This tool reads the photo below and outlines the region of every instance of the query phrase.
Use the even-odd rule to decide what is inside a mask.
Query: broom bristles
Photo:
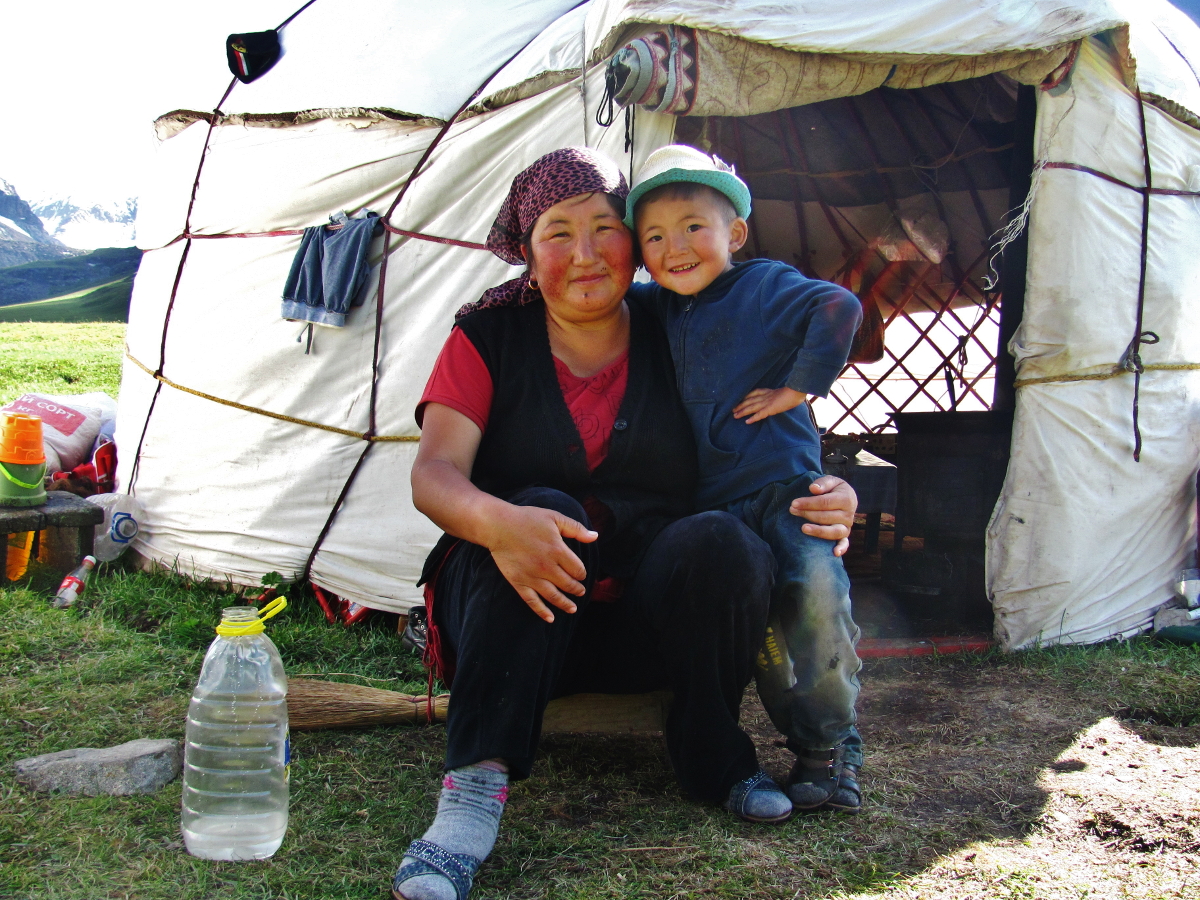
[[[327,728],[360,727],[387,724],[425,725],[429,720],[427,697],[353,684],[339,683],[303,678],[289,679],[287,700],[289,727],[299,730],[313,730]],[[432,718],[433,722],[444,722],[450,694],[440,694],[433,697]]]

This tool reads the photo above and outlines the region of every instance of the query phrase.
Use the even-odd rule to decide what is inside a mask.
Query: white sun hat
[[[728,198],[741,219],[748,217],[751,210],[751,197],[748,187],[736,174],[732,166],[719,159],[686,145],[668,145],[653,152],[646,160],[637,174],[634,185],[627,198],[625,224],[632,230],[634,226],[634,214],[638,201],[648,192],[665,184],[683,182],[693,182],[713,188]]]

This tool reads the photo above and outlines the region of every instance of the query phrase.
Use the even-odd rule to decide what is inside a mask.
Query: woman
[[[461,311],[417,411],[424,434],[412,474],[414,504],[446,532],[424,568],[434,662],[452,687],[443,788],[434,824],[408,851],[392,885],[401,900],[465,900],[475,872],[494,844],[510,778],[527,778],[536,752],[545,704],[553,697],[583,691],[632,692],[669,687],[675,694],[665,731],[670,760],[684,789],[701,801],[719,802],[748,821],[780,822],[792,812],[789,800],[758,766],[753,743],[737,725],[739,705],[764,635],[774,562],[765,544],[732,516],[716,511],[689,516],[696,475],[695,448],[680,400],[664,335],[648,313],[624,299],[635,269],[633,239],[622,223],[627,186],[616,165],[588,149],[566,148],[541,158],[516,178],[488,238],[488,247],[510,264],[528,263],[527,275],[492,290]],[[823,479],[819,495],[802,501],[813,533],[837,541],[848,536],[855,503],[852,490],[837,479]]]

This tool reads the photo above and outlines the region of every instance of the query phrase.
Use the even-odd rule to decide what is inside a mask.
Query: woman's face
[[[633,238],[603,193],[591,193],[568,198],[546,210],[536,221],[531,233],[530,277],[536,281],[552,314],[571,322],[581,323],[603,319],[618,308],[632,281],[634,270]]]

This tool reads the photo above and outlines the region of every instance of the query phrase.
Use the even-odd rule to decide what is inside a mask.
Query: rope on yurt
[[[215,127],[222,114],[220,108],[228,98],[238,81],[235,76],[230,82],[209,119],[209,126],[198,162],[190,194],[189,203],[185,214],[184,233],[191,232],[190,222],[196,199],[201,175]],[[165,363],[165,352],[171,316],[191,246],[191,239],[187,239],[181,253],[164,318],[158,364],[153,374],[157,380],[161,376]],[[134,495],[139,472],[142,452],[150,421],[160,395],[163,382],[159,380],[148,408],[131,470],[128,493]]]
[[[240,403],[200,391],[177,383],[163,375],[157,374],[130,353],[127,346],[125,355],[133,364],[163,384],[185,393],[223,405],[282,421],[339,434],[361,440],[376,442],[419,442],[419,436],[399,435],[368,435],[364,432],[341,428],[295,417]]]
[[[1142,332],[1141,317],[1144,301],[1144,282],[1148,245],[1148,198],[1153,195],[1164,196],[1200,197],[1200,191],[1193,191],[1152,187],[1147,147],[1144,139],[1144,165],[1147,176],[1147,187],[1141,187],[1131,184],[1112,175],[1081,164],[1057,161],[1050,161],[1039,164],[1041,168],[1074,171],[1094,176],[1113,184],[1137,192],[1143,196],[1142,275],[1139,285],[1138,318],[1135,328],[1137,337],[1132,341],[1121,361],[1113,365],[1111,371],[1096,373],[1070,373],[1032,378],[1017,379],[1013,384],[1017,388],[1050,383],[1069,383],[1107,380],[1127,374],[1135,374],[1135,426],[1136,430],[1137,377],[1141,374],[1130,367],[1139,344],[1156,344],[1158,336],[1151,332]],[[1200,370],[1200,363],[1178,363],[1144,364],[1137,355],[1136,362],[1142,372],[1153,371],[1189,371]],[[1136,435],[1135,451],[1140,455],[1140,435]],[[1144,134],[1144,106],[1141,125]]]
[[[363,435],[366,445],[348,476],[325,521],[307,558],[298,580],[308,580],[311,574],[312,565],[370,450],[375,445],[376,409],[378,386],[379,354],[383,317],[386,280],[393,228],[390,224],[391,217],[415,180],[425,171],[424,166],[461,114],[476,100],[491,81],[539,36],[535,35],[486,77],[450,118],[444,124],[427,147],[382,218],[385,229],[383,250],[376,293],[376,317],[374,331],[368,429]]]
[[[1043,169],[1058,169],[1076,171],[1095,176],[1114,184],[1137,192],[1141,194],[1149,193],[1150,195],[1169,196],[1200,197],[1200,191],[1193,191],[1152,187],[1148,190],[1129,183],[1109,174],[1081,164],[1066,162],[1051,161],[1042,164]]]
[[[1133,460],[1140,462],[1142,439],[1139,422],[1140,381],[1145,368],[1139,352],[1142,344],[1150,345],[1159,343],[1160,337],[1152,331],[1143,331],[1144,305],[1148,255],[1148,230],[1152,182],[1152,173],[1145,115],[1145,104],[1139,87],[1136,94],[1137,98],[1144,164],[1145,189],[1142,193],[1142,210],[1139,277],[1136,316],[1134,334],[1119,363],[1121,368],[1135,375],[1132,410],[1132,420],[1134,435]]]
[[[183,233],[190,234],[191,217],[195,203],[200,179],[214,130],[223,115],[221,108],[230,95],[238,80],[235,76],[225,90],[209,118],[209,126],[198,162],[185,217]],[[184,269],[190,252],[192,238],[188,238],[181,253],[164,318],[158,365],[154,373],[156,380],[160,378],[165,364],[165,350],[171,316]],[[128,492],[134,494],[139,473],[143,447],[149,424],[164,382],[158,380],[151,402],[148,408],[131,470]],[[309,0],[274,29],[277,33],[317,0]]]
[[[1053,383],[1067,383],[1108,380],[1130,373],[1123,365],[1118,363],[1113,365],[1111,370],[1106,372],[1084,374],[1076,373],[1021,379],[1016,380],[1014,387],[1022,387]],[[1195,371],[1200,370],[1200,363],[1164,363],[1160,364],[1145,364],[1142,368],[1142,372],[1153,371]]]
[[[167,246],[183,239],[195,240],[292,236],[303,235],[303,228],[261,232],[254,232],[207,234],[185,233],[176,237]],[[385,222],[383,226],[388,232],[400,236],[440,244],[487,251],[487,245],[475,242],[431,235],[419,232],[396,228]],[[343,228],[340,224],[326,225],[327,230],[334,231]]]

